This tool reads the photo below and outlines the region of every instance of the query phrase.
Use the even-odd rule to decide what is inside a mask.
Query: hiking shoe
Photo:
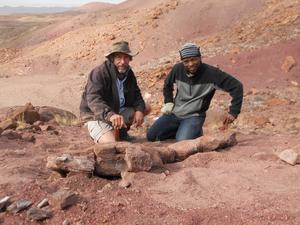
[[[129,135],[126,129],[122,128],[121,130],[120,128],[120,141],[126,141],[130,142],[135,140],[136,138],[133,136]]]

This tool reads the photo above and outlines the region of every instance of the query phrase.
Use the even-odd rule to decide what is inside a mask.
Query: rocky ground
[[[291,87],[283,92],[271,89],[258,90],[254,88],[245,94],[244,111],[235,123],[229,129],[237,134],[237,145],[224,150],[195,154],[180,162],[168,163],[159,168],[144,172],[134,173],[130,187],[124,188],[118,178],[103,178],[82,173],[71,173],[64,177],[46,167],[48,156],[62,155],[64,153],[79,155],[85,154],[94,144],[88,137],[84,128],[80,126],[67,126],[54,123],[39,125],[42,129],[25,128],[4,131],[0,137],[1,147],[1,168],[0,197],[10,196],[12,202],[19,200],[28,200],[32,202],[32,208],[45,198],[51,199],[56,192],[66,189],[77,196],[77,200],[68,208],[62,210],[53,203],[43,209],[52,213],[51,218],[46,220],[45,224],[202,224],[300,224],[298,201],[300,180],[298,175],[300,167],[291,165],[279,158],[279,153],[290,148],[299,154],[300,149],[299,140],[300,125],[299,104],[298,100],[300,93],[299,87]],[[215,134],[221,125],[222,112],[228,105],[228,97],[220,92],[214,101],[205,126],[206,136]],[[18,213],[6,212],[0,214],[2,224],[37,224],[28,215],[28,209]],[[147,126],[147,122],[142,129],[132,131],[132,134],[139,137],[137,144],[145,144],[151,148],[164,147],[167,143],[145,143],[144,132]],[[148,121],[149,124],[152,118],[152,114]],[[181,148],[187,148],[185,143]]]
[[[16,39],[15,43],[6,38],[9,48],[4,46],[0,52],[0,224],[70,224],[74,225],[103,224],[191,224],[296,225],[300,224],[300,189],[299,164],[300,144],[299,140],[300,128],[300,77],[299,0],[272,0],[242,1],[232,0],[221,3],[217,0],[203,3],[191,0],[167,1],[158,0],[143,2],[132,0],[99,13],[91,13],[60,15],[57,20],[52,15],[35,17],[42,21],[28,36]],[[142,128],[130,130],[131,134],[139,138],[132,145],[153,152],[174,147],[173,141],[150,143],[145,141],[145,131],[160,114],[160,109],[163,102],[162,87],[164,79],[174,63],[178,61],[177,49],[183,42],[192,40],[201,46],[204,61],[234,75],[243,82],[245,88],[243,109],[237,120],[228,128],[227,132],[236,134],[237,143],[222,149],[215,147],[215,138],[224,135],[220,130],[222,118],[229,107],[230,97],[225,93],[218,91],[211,105],[204,128],[205,138],[193,143],[179,143],[174,154],[185,156],[165,159],[142,153],[136,155],[144,163],[132,164],[129,153],[120,151],[113,160],[126,158],[126,165],[134,165],[139,167],[137,172],[115,171],[117,176],[105,177],[99,173],[99,155],[84,128],[77,119],[80,96],[90,69],[101,61],[98,56],[103,55],[107,46],[124,37],[142,52],[132,63],[145,99],[153,107]],[[59,172],[55,172],[49,161],[61,163]],[[31,17],[20,16],[17,21],[32,21]],[[49,204],[40,209],[38,205],[45,198]],[[190,8],[197,19],[190,21]],[[215,9],[222,13],[222,21],[215,14]],[[193,32],[186,28],[186,23],[195,28]],[[210,151],[200,152],[201,147]],[[1,18],[7,22],[12,18]],[[37,217],[44,221],[36,222]],[[237,13],[228,14],[226,10]]]

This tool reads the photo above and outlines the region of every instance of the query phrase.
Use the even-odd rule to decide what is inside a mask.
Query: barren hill
[[[84,12],[86,13],[98,11],[109,8],[114,6],[114,4],[98,2],[92,2],[88,3],[82,6],[75,9],[75,11]]]
[[[51,217],[44,222],[49,225],[66,224],[119,224],[214,225],[218,224],[247,225],[300,225],[300,175],[300,147],[299,143],[300,125],[300,65],[300,0],[148,0],[129,0],[117,5],[87,4],[78,11],[57,14],[5,16],[0,16],[0,220],[0,224],[41,224],[32,220],[41,216]],[[199,140],[207,140],[208,146],[215,146],[218,138],[224,134],[220,129],[223,116],[228,110],[230,98],[226,93],[218,91],[211,104],[204,127],[204,136],[195,142],[179,142],[173,155],[167,150],[164,155],[162,150],[170,147],[172,141],[148,143],[145,139],[145,131],[161,113],[160,109],[163,103],[162,88],[164,80],[174,63],[179,60],[178,49],[186,41],[193,41],[201,46],[203,61],[218,67],[241,80],[245,88],[242,112],[228,130],[233,144],[224,149],[213,149],[209,152],[198,152]],[[141,53],[131,61],[143,94],[152,107],[152,112],[146,118],[142,127],[130,130],[131,134],[137,137],[137,141],[128,148],[128,143],[118,142],[117,146],[95,146],[77,119],[80,98],[90,70],[96,65],[102,62],[104,54],[112,43],[121,40],[128,40],[133,48]],[[152,154],[150,159],[135,162],[150,171],[137,172],[120,171],[124,163],[121,159],[129,160],[130,150],[140,147]],[[118,174],[108,178],[99,172],[99,165],[113,173],[117,170]],[[50,205],[40,210],[35,206],[47,196]],[[49,169],[49,158],[53,168],[60,164],[60,174]],[[23,206],[30,203],[32,208],[20,210],[12,207]],[[63,210],[55,204],[73,204]],[[288,152],[290,158],[279,158]],[[64,200],[61,193],[69,193]],[[177,157],[185,153],[187,158]]]
[[[50,15],[7,17],[2,17],[2,23],[6,25],[17,23],[20,28],[24,24],[29,24],[27,29],[17,30],[7,34],[2,33],[3,46],[10,46],[10,48],[2,48],[0,52],[0,77],[9,77],[17,75],[38,77],[43,75],[43,79],[27,78],[39,83],[34,88],[41,87],[37,91],[42,95],[33,97],[38,104],[48,98],[40,83],[44,81],[55,83],[54,75],[58,75],[64,80],[74,79],[76,90],[69,92],[72,101],[67,101],[73,106],[67,108],[76,113],[80,92],[88,72],[103,60],[103,56],[109,46],[114,42],[120,40],[128,40],[133,48],[141,53],[133,60],[133,65],[139,76],[144,76],[139,80],[143,86],[151,86],[150,92],[154,93],[160,84],[156,76],[162,79],[172,64],[178,60],[178,48],[186,41],[194,41],[201,46],[204,60],[225,69],[239,77],[245,84],[246,88],[269,86],[273,84],[279,85],[293,82],[300,83],[299,66],[295,66],[286,74],[281,67],[289,55],[294,59],[299,58],[300,10],[299,0],[253,0],[208,1],[184,0],[164,0],[147,1],[131,0],[111,7],[106,8],[103,4],[98,11],[83,13],[70,13]],[[18,92],[18,102],[24,102],[27,96]],[[16,85],[22,86],[23,80],[11,78]],[[65,92],[65,88],[61,87],[53,98]],[[64,105],[65,99],[55,101],[57,106]],[[2,106],[7,106],[4,100]],[[17,36],[18,30],[21,36]],[[45,77],[46,73],[51,76]],[[3,91],[8,88],[4,86]]]
[[[299,22],[297,1],[269,1],[257,0],[253,1],[243,0],[218,1],[218,0],[200,2],[195,0],[182,1],[172,0],[164,1],[160,0],[143,2],[145,1],[130,0],[116,6],[89,13],[78,15],[55,22],[32,33],[30,37],[24,40],[24,44],[19,43],[18,46],[23,46],[21,55],[7,62],[1,62],[2,75],[20,74],[20,75],[45,73],[58,74],[74,74],[85,73],[102,60],[104,52],[112,42],[123,39],[128,40],[132,46],[141,52],[134,62],[136,66],[142,65],[152,59],[156,59],[167,56],[185,41],[203,39],[200,42],[207,56],[218,55],[221,47],[232,48],[224,51],[232,50],[247,41],[252,49],[260,46],[264,42],[271,43],[275,38],[277,42],[284,38],[289,40],[298,30],[281,30],[282,34],[268,35],[273,30],[280,29],[280,27],[295,27]],[[286,19],[284,26],[276,21]],[[256,41],[260,36],[264,36],[264,40]]]

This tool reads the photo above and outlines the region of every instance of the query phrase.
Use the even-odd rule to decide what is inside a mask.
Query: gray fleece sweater
[[[242,83],[230,75],[212,66],[203,63],[193,77],[189,77],[186,75],[186,71],[182,63],[177,63],[172,69],[165,80],[163,92],[164,96],[164,103],[174,102],[173,114],[180,118],[188,118],[194,116],[204,116],[210,105],[210,103],[217,89],[221,89],[229,93],[232,98],[229,113],[235,117],[237,117],[241,110],[243,98],[243,87]],[[176,83],[177,89],[175,99],[173,96],[173,84]]]

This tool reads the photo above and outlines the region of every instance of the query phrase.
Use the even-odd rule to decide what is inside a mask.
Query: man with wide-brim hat
[[[113,44],[107,54],[105,54],[106,60],[100,65],[95,68],[90,72],[86,86],[82,96],[80,107],[80,115],[86,126],[92,139],[97,143],[114,142],[119,139],[129,141],[132,139],[127,132],[131,125],[139,126],[144,122],[144,117],[147,113],[146,106],[137,83],[136,78],[129,64],[130,62],[138,53],[132,52],[127,41],[121,41]]]
[[[120,41],[122,42],[117,42],[113,44],[111,48],[110,48],[108,53],[105,54],[105,57],[108,58],[115,53],[123,53],[129,55],[131,58],[137,55],[138,55],[139,52],[133,52],[130,50],[128,42],[124,41]]]

